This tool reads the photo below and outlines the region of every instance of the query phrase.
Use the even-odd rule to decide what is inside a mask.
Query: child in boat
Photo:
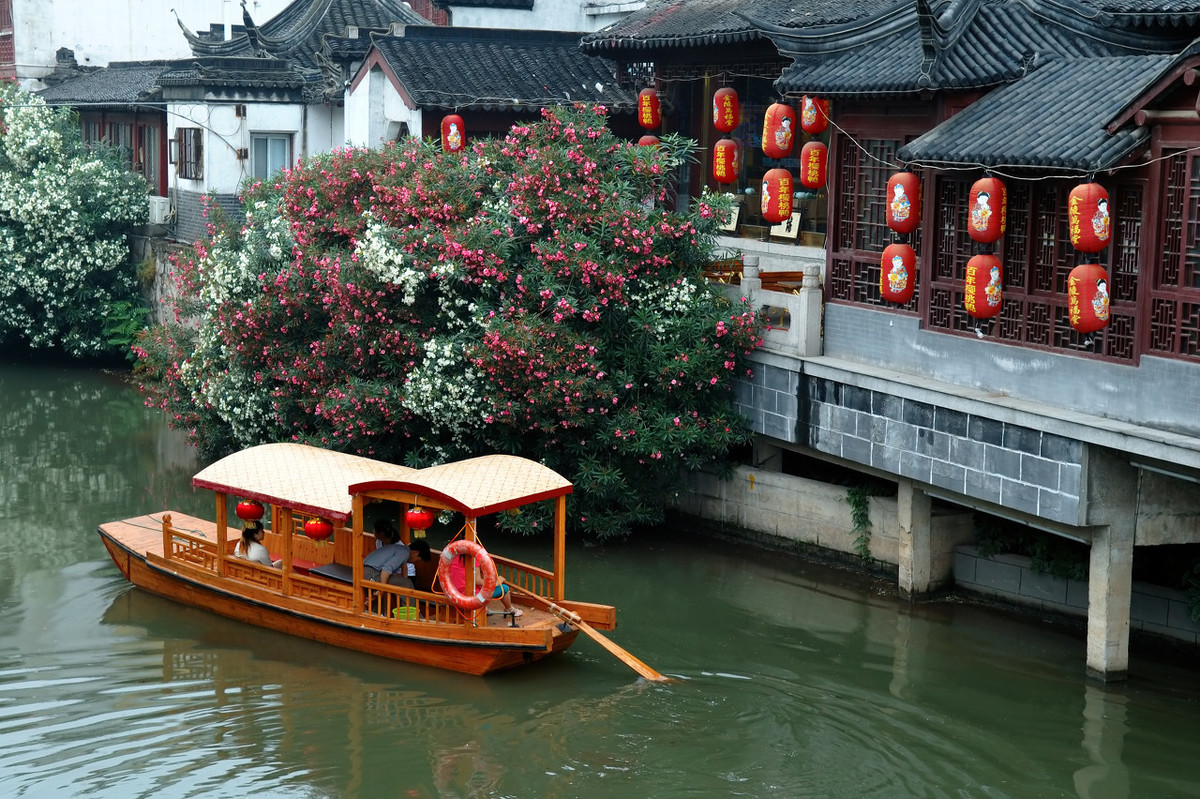
[[[246,523],[243,529],[241,540],[235,548],[234,556],[264,565],[278,568],[281,561],[272,561],[269,553],[262,541],[265,536],[265,530],[260,519]]]
[[[503,577],[498,575],[496,584],[491,598],[500,600],[506,612],[512,612],[514,619],[523,616],[523,611],[513,606],[511,595],[511,590]],[[450,577],[451,581],[461,593],[466,594],[466,555],[459,555],[450,565]],[[477,565],[475,571],[475,585],[480,586],[484,579]]]

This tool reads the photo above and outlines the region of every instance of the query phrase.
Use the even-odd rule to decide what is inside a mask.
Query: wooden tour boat
[[[98,531],[115,564],[133,584],[152,593],[240,621],[363,652],[478,675],[524,665],[569,648],[581,630],[645,678],[663,681],[664,677],[596,631],[614,629],[617,614],[613,606],[566,600],[564,593],[566,495],[573,489],[570,481],[535,461],[508,455],[489,455],[419,470],[299,444],[279,443],[250,447],[207,466],[194,477],[193,485],[215,492],[215,522],[169,511],[101,524]],[[398,503],[402,542],[423,534],[405,523],[408,507],[456,511],[464,519],[461,538],[475,544],[478,519],[540,502],[553,502],[553,571],[486,553],[512,589],[514,602],[524,615],[505,614],[496,599],[476,609],[463,609],[438,590],[423,591],[365,579],[362,558],[376,547],[374,535],[363,530],[364,507],[378,500]],[[268,530],[263,542],[281,565],[275,569],[234,555],[241,529],[230,524],[230,498],[270,505]],[[473,569],[467,569],[467,595],[475,591]]]

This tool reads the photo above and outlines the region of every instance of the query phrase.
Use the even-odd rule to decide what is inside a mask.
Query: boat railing
[[[281,592],[283,588],[283,579],[282,572],[277,568],[270,567],[259,563],[238,558],[231,558],[226,561],[226,577],[260,586],[273,591]]]
[[[555,577],[552,572],[518,561],[513,560],[500,556],[492,555],[492,559],[496,565],[499,575],[511,584],[532,593],[548,598],[554,598]]]
[[[204,538],[173,528],[165,518],[163,527],[164,539],[164,552],[167,558],[174,561],[189,563],[204,569],[215,572],[217,568],[217,549],[215,543]]]
[[[367,596],[365,613],[385,618],[396,619],[420,620],[443,623],[465,623],[471,621],[471,614],[461,612],[445,599],[444,595],[375,582],[365,582],[364,586]]]
[[[291,596],[346,610],[352,609],[353,604],[353,586],[321,578],[295,574],[290,579]]]

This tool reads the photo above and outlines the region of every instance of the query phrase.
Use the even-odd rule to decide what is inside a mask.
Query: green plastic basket
[[[410,620],[416,620],[418,617],[418,611],[416,607],[407,606],[403,607],[397,607],[392,612],[393,617],[397,619]]]

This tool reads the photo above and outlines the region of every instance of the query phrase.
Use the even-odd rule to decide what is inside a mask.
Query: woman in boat
[[[523,616],[523,611],[513,606],[511,595],[511,590],[502,576],[497,575],[497,582],[492,594],[492,599],[500,599],[505,611],[513,613],[513,619]],[[461,593],[466,594],[466,555],[459,555],[450,565],[450,580]],[[477,565],[475,571],[475,582],[477,586],[483,584],[483,576]]]
[[[265,537],[265,530],[260,519],[246,523],[243,529],[241,540],[235,549],[234,556],[264,565],[278,568],[280,561],[272,561],[269,553],[262,541]]]
[[[415,567],[414,586],[417,590],[426,591],[432,591],[433,584],[437,576],[438,560],[433,558],[428,541],[422,537],[413,540],[409,547],[410,553],[409,557],[410,561]]]

